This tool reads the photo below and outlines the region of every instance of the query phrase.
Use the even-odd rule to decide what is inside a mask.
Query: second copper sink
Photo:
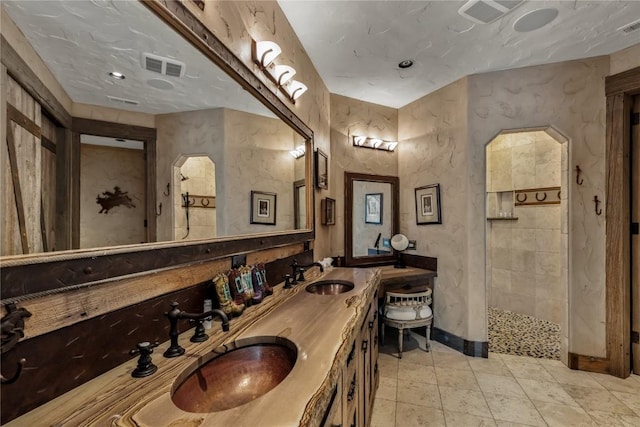
[[[352,282],[341,280],[326,280],[317,282],[311,284],[306,287],[306,291],[310,293],[321,295],[337,295],[351,290],[354,288],[354,284]]]
[[[291,341],[277,337],[259,337],[245,340],[219,348],[180,375],[174,384],[171,400],[182,410],[194,413],[206,413],[224,411],[247,403],[267,393],[283,381],[294,367],[297,356],[297,349]]]

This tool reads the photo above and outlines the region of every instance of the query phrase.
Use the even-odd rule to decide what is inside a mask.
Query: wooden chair
[[[425,326],[426,328],[426,352],[430,351],[429,339],[433,315],[431,307],[432,300],[431,296],[432,292],[430,288],[426,291],[417,293],[399,293],[387,292],[386,294],[382,320],[382,342],[384,343],[385,326],[389,326],[398,329],[399,358],[402,358],[404,330]]]

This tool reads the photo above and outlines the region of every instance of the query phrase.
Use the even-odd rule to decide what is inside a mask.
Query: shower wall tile
[[[514,216],[518,218],[518,221],[513,221],[512,226],[515,229],[520,229],[525,228],[530,229],[534,229],[536,225],[535,211],[535,207],[527,206],[521,207],[514,207]]]
[[[532,250],[532,248],[535,248],[536,234],[536,229],[516,229],[512,231],[512,248],[516,250]]]
[[[534,207],[535,211],[536,223],[536,229],[555,229],[560,230],[561,226],[561,209],[559,205],[555,205],[551,206],[540,206]]]
[[[536,169],[535,154],[536,145],[529,143],[529,144],[517,146],[512,149],[512,162],[513,170],[512,175],[513,189],[523,189],[534,188],[536,184]]]
[[[544,252],[561,253],[561,242],[562,238],[561,234],[556,231],[558,230],[542,229],[537,229],[535,232],[535,236],[536,252]]]
[[[491,251],[491,265],[496,268],[508,270],[512,269],[511,268],[511,255],[512,249],[508,248],[493,247]]]
[[[526,295],[532,297],[536,297],[536,278],[535,274],[529,273],[525,273],[511,272],[511,289],[512,293],[516,293],[522,295]]]
[[[511,149],[505,149],[503,150],[493,151],[491,159],[492,161],[491,169],[492,183],[492,191],[509,191],[513,189],[512,180],[512,162]]]
[[[511,258],[512,262],[511,267],[512,271],[517,272],[531,273],[535,273],[536,269],[535,251],[531,250],[513,249]]]
[[[561,168],[560,161],[550,161],[545,163],[540,163],[536,162],[535,170],[535,188],[558,187],[561,183]],[[555,141],[554,144],[559,145]]]
[[[561,273],[561,259],[558,253],[544,252],[537,252],[535,255],[535,262],[536,266],[535,268],[536,274],[541,274],[553,276],[560,277]]]
[[[492,282],[494,288],[509,292],[511,289],[511,272],[510,270],[494,268],[492,270]]]

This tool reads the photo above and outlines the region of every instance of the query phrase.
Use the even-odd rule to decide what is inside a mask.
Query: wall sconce
[[[296,149],[289,152],[295,159],[297,159],[305,155],[305,146],[303,145],[301,145],[296,148]]]
[[[274,64],[274,60],[280,55],[281,49],[275,42],[267,41],[252,41],[252,54],[253,60],[271,81],[275,83],[280,91],[294,104],[297,99],[307,90],[307,86],[300,82],[291,78],[296,74],[296,70],[292,66]]]
[[[359,147],[369,148],[382,150],[387,151],[394,151],[398,144],[398,142],[394,141],[385,141],[378,138],[373,138],[365,136],[353,136],[353,145]]]

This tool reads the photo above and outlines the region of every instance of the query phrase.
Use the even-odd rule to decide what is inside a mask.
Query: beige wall
[[[400,109],[398,115],[399,139],[398,151],[400,188],[400,232],[417,241],[417,254],[438,258],[438,276],[435,281],[434,294],[434,322],[435,326],[458,336],[473,340],[487,341],[486,328],[476,336],[469,336],[469,320],[481,325],[486,325],[485,299],[470,302],[468,285],[470,275],[468,269],[468,216],[477,215],[482,218],[484,209],[472,212],[466,197],[469,179],[465,172],[468,168],[467,125],[468,81],[464,78]],[[415,188],[436,183],[440,183],[442,224],[416,226]],[[484,266],[484,245],[473,256],[478,257]],[[483,308],[474,317],[468,312],[480,304]]]
[[[605,356],[604,325],[604,218],[594,215],[590,201],[595,193],[604,199],[605,102],[604,91],[604,77],[609,73],[609,57],[599,58],[489,73],[471,76],[423,98],[400,110],[400,180],[405,183],[401,198],[403,212],[408,215],[401,228],[411,239],[417,239],[419,254],[438,257],[439,271],[435,292],[441,307],[436,306],[436,326],[473,341],[486,341],[485,226],[484,215],[478,213],[485,211],[485,145],[502,130],[532,128],[552,125],[569,138],[569,164],[580,164],[585,174],[584,186],[568,188],[570,219],[568,223],[571,239],[567,244],[571,254],[569,269],[570,338],[569,351],[592,356]],[[411,187],[437,182],[441,184],[443,225],[417,227],[413,225]]]
[[[352,135],[364,135],[394,141],[398,139],[398,110],[388,107],[364,102],[343,96],[331,94],[331,141],[329,194],[324,191],[316,192],[316,198],[330,197],[336,199],[336,226],[318,226],[322,229],[328,229],[332,231],[331,254],[344,256],[344,199],[345,193],[344,172],[352,172],[368,174],[398,176],[398,153],[378,150],[354,147],[351,139]]]
[[[145,172],[144,151],[100,146],[85,144],[81,144],[80,193],[80,248],[89,248],[144,243],[146,232],[144,227],[145,215]],[[122,192],[126,192],[135,207],[129,207],[121,205],[112,208],[106,213],[99,213],[102,206],[96,203],[96,197],[104,192],[114,192],[115,185],[119,187]]]
[[[185,159],[184,164],[174,166],[174,178],[174,182],[180,182],[180,194],[185,194],[212,197],[216,196],[215,164],[208,156],[192,156]],[[174,206],[174,238],[179,239],[186,235],[185,240],[214,238],[218,236],[217,232],[216,215],[217,209],[214,201],[210,201],[206,208],[197,203],[189,209],[189,232],[187,236],[186,210],[181,198],[181,202]]]
[[[353,228],[353,257],[370,256],[369,250],[375,248],[375,242],[380,234],[380,239],[378,249],[382,250],[391,251],[391,247],[383,248],[383,239],[390,239],[392,236],[392,202],[391,184],[387,183],[359,181],[353,185],[353,200],[354,204],[352,212],[353,216],[352,222]],[[381,224],[368,223],[365,221],[366,209],[366,195],[380,193],[381,195]]]
[[[262,232],[286,231],[294,229],[293,188],[295,176],[295,159],[288,153],[301,143],[299,137],[290,127],[280,120],[227,109],[224,114],[225,138],[225,155],[226,169],[223,180],[219,186],[225,186],[228,196],[224,203],[226,215],[225,235],[233,235]],[[276,194],[276,225],[250,224],[251,191],[262,191]]]

